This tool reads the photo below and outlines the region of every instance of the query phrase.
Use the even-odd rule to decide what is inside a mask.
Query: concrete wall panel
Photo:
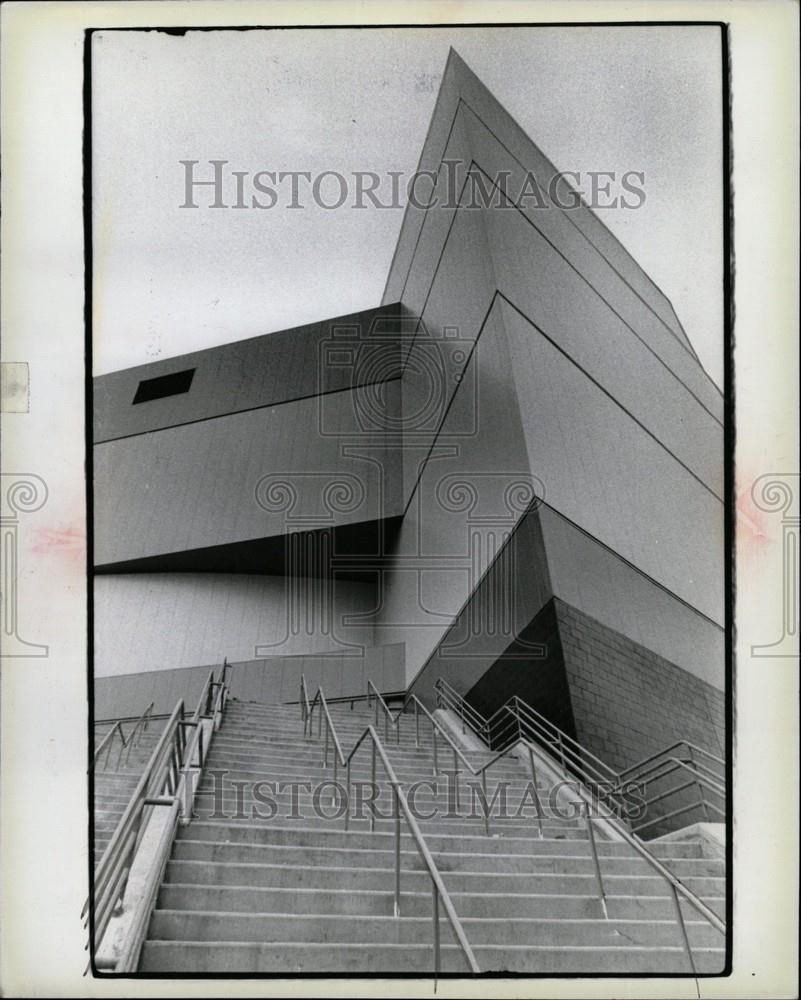
[[[563,262],[518,212],[491,211],[486,214],[494,254],[505,263],[498,270],[498,286],[511,302],[658,439],[718,496],[723,497],[723,427],[698,401],[618,319],[597,295]]]
[[[351,524],[400,513],[400,453],[395,446],[385,443],[382,432],[363,434],[356,409],[363,390],[326,395],[323,410],[318,397],[231,415],[110,442],[95,446],[95,561],[99,565],[277,535],[336,524]],[[351,430],[372,460],[341,455],[341,438]],[[386,383],[386,399],[391,411],[400,408],[400,383]],[[337,498],[325,491],[340,482],[347,496]],[[291,500],[291,490],[297,494],[297,503]]]
[[[512,274],[523,274],[523,283],[511,285],[514,292],[522,292],[525,281],[538,276],[542,254],[554,255],[560,262],[560,277],[554,287],[563,289],[565,299],[591,302],[594,312],[605,316],[604,325],[627,326],[625,337],[634,352],[645,353],[649,348],[690,390],[718,421],[722,420],[722,398],[719,391],[706,375],[684,340],[678,337],[591,244],[574,224],[575,210],[564,210],[554,207],[540,207],[529,197],[521,208],[493,209],[490,213],[497,228],[507,222],[523,222],[521,238],[513,242],[502,229],[501,239],[496,239],[496,267],[500,283],[506,276],[508,264]],[[506,170],[511,175],[507,183],[510,194],[521,191],[525,180],[525,169],[511,160],[507,151],[488,130],[465,109],[464,115],[473,125],[469,147],[478,168],[491,178]],[[501,200],[496,191],[496,205]]]
[[[286,578],[221,574],[113,574],[95,577],[95,674],[100,676],[220,663],[226,656],[230,661],[253,660],[260,645],[265,656],[358,650],[353,644],[373,645],[373,630],[369,623],[353,627],[343,623],[344,614],[369,615],[375,603],[375,590],[370,584],[337,580],[325,595],[316,587],[303,588],[301,618],[298,622]]]
[[[498,310],[488,317],[473,354],[456,391],[434,449],[415,490],[385,577],[382,608],[376,624],[383,641],[406,641],[408,673],[411,680],[434,649],[500,549],[505,537],[518,521],[537,486],[530,476],[514,387],[509,378],[510,359]],[[464,254],[464,244],[456,243],[453,251]],[[465,281],[471,276],[466,262]]]
[[[384,693],[401,690],[404,685],[403,646],[368,647],[359,657],[338,654],[277,657],[230,663],[229,682],[231,697],[244,701],[257,701],[269,703],[294,702],[298,700],[301,676],[305,676],[311,697],[321,684],[328,698],[365,694],[368,677]],[[94,682],[95,718],[99,720],[137,716],[153,701],[155,715],[171,712],[180,697],[190,710],[194,710],[210,670],[218,677],[222,664],[214,663],[199,666],[99,677]]]
[[[466,112],[491,131],[496,141],[505,151],[504,169],[512,168],[514,161],[533,172],[547,189],[549,179],[558,172],[555,167],[455,52],[451,51],[420,161],[420,169],[438,171],[450,136],[461,126],[455,123],[458,114]],[[669,301],[618,240],[586,206],[580,205],[566,217],[565,233],[568,226],[580,234],[582,238],[648,306],[679,341],[689,348],[689,343]],[[417,265],[415,258],[421,229],[427,214],[409,204],[406,211],[383,301],[390,302],[403,297],[407,276]],[[563,203],[570,199],[566,181],[558,188],[558,196]]]
[[[567,603],[639,644],[644,646],[719,690],[724,689],[725,637],[723,628],[674,596],[550,509],[542,508],[540,515],[553,593]]]
[[[512,369],[521,401],[521,413],[532,471],[545,483],[547,504],[719,624],[723,622],[723,577],[721,559],[724,526],[723,505],[601,391],[516,312],[503,305],[512,358]]]
[[[354,386],[349,367],[327,364],[338,329],[351,328],[367,340],[377,324],[393,320],[398,310],[390,305],[244,340],[100,376],[94,380],[94,441],[99,442],[220,416]],[[140,381],[195,368],[190,391],[134,405],[133,401]],[[398,374],[398,341],[381,338],[381,349],[385,356],[384,377]]]

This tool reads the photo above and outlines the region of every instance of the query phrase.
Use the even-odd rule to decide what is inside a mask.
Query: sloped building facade
[[[381,305],[373,309],[95,378],[95,714],[98,719],[135,715],[151,700],[166,712],[180,690],[189,700],[211,664],[229,660],[233,695],[263,701],[294,701],[301,674],[333,695],[363,694],[368,677],[384,692],[411,690],[432,704],[436,679],[443,677],[486,716],[515,692],[615,768],[623,768],[676,739],[688,739],[718,755],[724,752],[724,405],[667,299],[455,53],[451,53],[419,164],[431,181],[424,204],[407,208]],[[537,195],[519,199],[535,177]]]

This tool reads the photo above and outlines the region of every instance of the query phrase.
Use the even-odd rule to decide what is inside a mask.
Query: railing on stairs
[[[131,750],[138,744],[142,736],[147,730],[152,717],[154,704],[152,701],[140,716],[133,720],[132,728],[126,737],[123,725],[126,720],[116,720],[106,733],[94,752],[92,765],[95,771],[100,770],[101,757],[103,758],[102,771],[108,770],[110,754],[116,743],[120,742],[116,758],[115,770],[119,770],[123,762],[123,753],[125,757],[125,763],[129,763]]]
[[[82,916],[89,927],[96,956],[112,917],[122,902],[131,871],[154,809],[165,808],[168,813],[154,850],[152,860],[119,955],[114,962],[114,972],[135,972],[149,920],[181,815],[190,816],[195,784],[205,756],[202,720],[210,718],[213,729],[218,728],[228,695],[227,674],[229,666],[225,660],[218,680],[214,680],[214,670],[208,674],[192,717],[187,717],[183,698],[177,702],[95,870],[92,891],[82,910]]]
[[[725,766],[721,758],[686,740],[682,740],[646,758],[619,773],[620,783],[633,783],[645,790],[644,802],[647,812],[658,804],[671,802],[673,808],[634,825],[633,829],[639,833],[691,813],[700,814],[705,822],[722,822],[726,816]]]
[[[487,791],[487,773],[499,762],[518,753],[520,748],[517,742],[510,744],[479,766],[475,766],[456,743],[443,725],[413,693],[408,693],[398,712],[394,714],[372,682],[368,679],[368,691],[371,696],[370,703],[375,703],[376,721],[381,713],[384,719],[385,735],[387,742],[390,725],[396,729],[396,741],[400,741],[400,721],[411,711],[414,716],[416,746],[419,746],[421,718],[431,726],[434,775],[446,772],[446,768],[440,766],[440,760],[443,754],[452,754],[455,798],[454,807],[459,809],[459,776],[463,771],[480,781],[480,792],[483,797],[483,813],[486,836],[491,834],[491,810],[488,806]],[[543,811],[537,790],[537,772],[533,754],[529,754],[532,796],[539,836],[543,836]]]
[[[716,930],[725,937],[726,927],[724,921],[658,859],[620,817],[620,809],[611,808],[620,796],[620,783],[633,780],[627,773],[623,779],[596,757],[519,699],[513,697],[513,716],[517,724],[513,740],[498,756],[508,753],[510,746],[527,749],[530,756],[533,783],[535,784],[534,756],[542,753],[540,746],[544,743],[550,756],[559,761],[564,772],[575,776],[590,790],[582,809],[590,843],[599,897],[604,913],[608,919],[607,898],[595,842],[594,825],[602,820],[611,825],[618,837],[626,842],[667,884],[672,901],[683,948],[691,973],[697,973],[679,897],[683,899]],[[471,731],[489,744],[487,736],[493,732],[493,719],[505,711],[510,714],[505,704],[490,720],[486,720],[440,677],[436,684],[439,706],[450,708]],[[599,783],[597,775],[608,775],[616,795],[609,795]],[[597,816],[595,804],[599,799],[611,807],[607,815]],[[631,770],[635,773],[654,762],[649,758]],[[548,725],[532,726],[527,723],[529,718],[541,720]],[[548,734],[547,739],[540,736],[543,730]],[[529,714],[521,710],[522,705],[529,710]]]
[[[626,818],[634,832],[641,833],[669,820],[699,810],[706,821],[725,819],[725,792],[724,763],[722,759],[686,741],[678,742],[619,773],[516,695],[511,698],[488,718],[484,717],[441,677],[435,685],[438,706],[450,709],[459,717],[463,728],[467,726],[492,749],[498,749],[522,738],[529,739],[545,748],[618,816]],[[674,808],[652,815],[653,806],[672,800],[676,803]],[[699,797],[687,800],[687,791],[696,789]]]
[[[415,744],[420,746],[420,719],[424,719],[431,725],[433,765],[434,776],[440,773],[441,741],[453,755],[454,786],[456,793],[454,807],[459,810],[459,771],[471,775],[479,781],[486,836],[491,834],[491,810],[487,794],[487,775],[491,768],[508,757],[527,758],[530,772],[530,786],[539,836],[543,837],[543,811],[537,788],[538,770],[548,772],[550,762],[537,744],[521,735],[481,765],[475,766],[467,757],[444,726],[430,712],[414,693],[409,692],[397,713],[393,714],[374,684],[368,679],[369,705],[375,704],[376,720],[383,714],[385,739],[388,743],[390,727],[395,728],[396,742],[400,741],[400,724],[410,710],[414,712]],[[626,841],[666,883],[673,903],[682,946],[687,959],[689,970],[695,974],[696,968],[679,899],[679,895],[718,931],[725,936],[725,924],[710,908],[675,876],[632,834],[611,809],[604,809],[596,790],[590,789],[590,795],[582,795],[581,812],[584,820],[599,900],[604,916],[609,919],[606,889],[598,856],[595,826],[602,823],[611,825],[619,839]],[[301,702],[305,733],[312,734],[313,718],[303,678],[301,684]],[[328,731],[327,727],[324,759],[327,766]],[[561,761],[563,769],[567,772],[566,755]],[[322,718],[318,718],[318,738],[322,725]]]
[[[402,787],[375,728],[370,724],[358,738],[348,754],[344,753],[322,689],[318,688],[314,697],[310,702],[304,675],[300,684],[300,701],[304,735],[312,736],[315,712],[318,708],[318,738],[324,726],[324,767],[328,766],[329,751],[333,754],[333,782],[337,783],[338,774],[345,769],[345,830],[349,829],[350,811],[351,765],[356,755],[363,748],[371,748],[371,765],[372,787],[376,788],[377,764],[379,758],[392,793],[395,837],[394,910],[396,917],[401,915],[401,815],[405,821],[431,882],[432,896],[432,943],[435,977],[441,972],[440,922],[440,904],[443,907],[454,934],[472,973],[479,973],[480,969],[445,885],[409,805]],[[375,831],[375,810],[371,810],[371,831]]]

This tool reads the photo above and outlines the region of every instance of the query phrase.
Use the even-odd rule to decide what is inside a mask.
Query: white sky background
[[[308,187],[300,187],[305,210],[291,210],[285,197],[271,210],[210,209],[211,189],[196,196],[200,209],[184,209],[184,159],[198,159],[197,176],[211,177],[210,159],[228,159],[227,171],[376,171],[415,171],[451,44],[548,157],[561,171],[644,171],[646,200],[639,210],[599,209],[599,216],[670,299],[707,372],[722,384],[722,141],[720,35],[715,27],[419,29],[188,32],[183,38],[155,32],[106,32],[93,36],[94,369],[99,374],[377,305],[380,301],[404,210],[350,207],[329,211],[314,206]],[[226,188],[229,205],[235,188],[231,179]]]

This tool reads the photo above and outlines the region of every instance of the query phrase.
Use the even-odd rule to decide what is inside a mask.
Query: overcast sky
[[[196,195],[200,209],[184,209],[184,159],[199,159],[198,176],[211,177],[210,159],[228,160],[227,171],[361,171],[413,173],[417,163],[451,44],[560,170],[645,172],[646,201],[639,210],[610,209],[597,213],[668,296],[710,376],[722,384],[721,75],[719,31],[705,27],[646,28],[578,28],[195,32],[180,38],[154,32],[107,32],[93,36],[93,140],[95,312],[94,368],[98,374],[373,306],[380,301],[402,218],[402,209],[352,208],[352,199],[335,212],[317,208],[309,194],[303,211],[289,209],[287,198],[268,211],[207,208],[212,196]],[[234,201],[234,181],[228,180],[226,198]]]

